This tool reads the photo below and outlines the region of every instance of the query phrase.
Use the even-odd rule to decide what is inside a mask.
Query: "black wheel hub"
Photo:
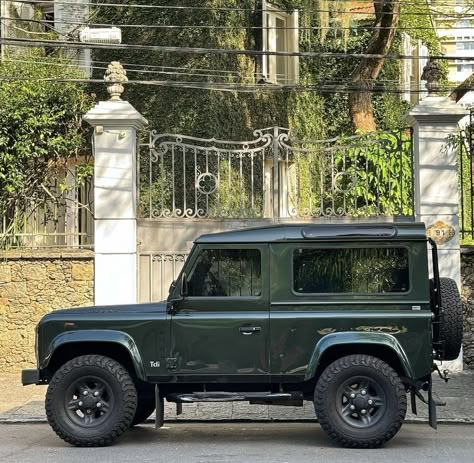
[[[65,408],[67,416],[76,424],[83,427],[94,427],[99,425],[106,421],[110,415],[113,405],[113,395],[111,387],[108,382],[100,378],[89,376],[77,380],[70,385],[65,396]]]
[[[359,428],[366,428],[375,425],[384,416],[386,409],[386,399],[385,394],[381,386],[374,379],[364,376],[350,378],[342,383],[337,392],[336,397],[336,410],[343,421],[352,426]]]

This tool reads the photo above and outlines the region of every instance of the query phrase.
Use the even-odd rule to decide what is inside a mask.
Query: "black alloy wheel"
[[[407,408],[406,392],[400,378],[393,368],[383,361],[373,356],[358,354],[340,358],[329,365],[323,372],[316,385],[314,396],[314,404],[316,413],[321,426],[331,439],[340,445],[353,448],[376,448],[382,446],[395,436],[401,427],[405,417]]]
[[[110,358],[98,355],[85,355],[71,360],[56,371],[48,387],[45,405],[48,422],[59,437],[70,444],[81,447],[96,447],[110,445],[124,432],[129,428],[135,415],[137,404],[137,394],[133,380],[127,370],[117,361]]]
[[[350,425],[359,428],[366,428],[375,425],[384,415],[386,411],[386,397],[383,388],[371,378],[366,376],[356,376],[347,380],[339,387],[336,397],[336,406],[341,419]]]
[[[89,377],[80,378],[72,383],[69,387],[64,396],[64,405],[66,413],[70,420],[79,426],[87,428],[97,426],[106,421],[114,405],[114,397],[111,386],[107,380],[94,376],[87,376]]]

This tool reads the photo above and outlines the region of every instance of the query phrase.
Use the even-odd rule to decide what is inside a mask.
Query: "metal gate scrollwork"
[[[235,141],[197,138],[190,136],[151,132],[147,150],[142,152],[140,172],[140,214],[142,218],[208,219],[219,218],[245,219],[254,218],[315,218],[381,216],[413,216],[413,156],[410,130],[403,129],[395,131],[336,138],[328,140],[297,140],[288,129],[272,127],[255,131],[252,141]]]

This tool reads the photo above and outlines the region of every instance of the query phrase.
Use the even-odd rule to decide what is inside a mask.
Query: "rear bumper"
[[[37,369],[25,369],[23,370],[22,371],[22,382],[23,386],[25,386],[35,384],[39,384],[41,383],[40,376],[40,371]]]

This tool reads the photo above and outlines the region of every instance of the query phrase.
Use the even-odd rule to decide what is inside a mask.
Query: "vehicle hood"
[[[166,300],[158,303],[140,304],[115,305],[109,306],[93,306],[58,310],[46,315],[43,319],[53,318],[59,315],[64,315],[68,316],[75,315],[84,315],[84,316],[96,314],[120,314],[131,313],[135,314],[154,313],[162,313],[166,312]]]

